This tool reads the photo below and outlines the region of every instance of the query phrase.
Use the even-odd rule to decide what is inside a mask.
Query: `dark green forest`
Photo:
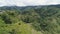
[[[60,34],[60,5],[51,5],[49,6],[28,6],[24,7],[12,6],[6,6],[0,7],[0,34]]]

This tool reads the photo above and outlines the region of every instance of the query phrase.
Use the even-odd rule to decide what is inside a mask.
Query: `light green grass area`
[[[14,24],[9,25],[8,23],[7,25],[5,24],[4,26],[0,27],[0,31],[1,29],[0,34],[42,34],[42,33],[37,31],[33,29],[31,25],[24,23],[22,21]]]

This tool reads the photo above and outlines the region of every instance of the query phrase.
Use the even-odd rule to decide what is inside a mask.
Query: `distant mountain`
[[[60,4],[58,5],[45,5],[33,6],[26,6],[22,7],[18,6],[6,6],[0,7],[1,10],[5,10],[4,9],[8,10],[17,9],[21,10],[28,9],[34,8],[35,9],[45,7],[56,7],[60,8]]]

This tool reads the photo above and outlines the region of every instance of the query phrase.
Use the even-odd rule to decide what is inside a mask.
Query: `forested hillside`
[[[12,6],[8,6],[0,7],[0,34],[60,34],[60,5],[51,5],[49,6],[28,6],[24,7]]]

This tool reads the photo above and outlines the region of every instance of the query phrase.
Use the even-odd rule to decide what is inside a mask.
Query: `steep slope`
[[[51,5],[47,6],[41,6],[43,7],[35,6],[21,7],[17,7],[15,6],[14,8],[14,5],[11,9],[11,7],[4,7],[2,8],[1,6],[0,11],[0,34],[60,34],[60,8],[58,6],[60,5]],[[7,8],[7,9],[6,10],[6,8]]]
[[[2,11],[4,12],[0,12],[0,34],[41,34],[41,33],[36,31],[36,30],[32,28],[32,25],[26,23],[21,20],[20,20],[19,16],[21,16],[21,15],[14,11]]]

